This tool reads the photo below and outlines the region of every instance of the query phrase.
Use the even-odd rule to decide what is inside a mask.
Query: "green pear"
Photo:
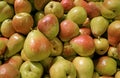
[[[111,23],[110,24],[107,30],[107,36],[108,34],[107,38],[108,37],[109,44],[113,46],[117,46],[120,41],[120,21],[118,20],[116,20]]]
[[[32,11],[32,7],[30,2],[28,1],[30,0],[15,0],[14,3],[14,9],[16,14],[21,12],[25,12],[30,13]]]
[[[79,26],[74,22],[72,20],[66,19],[67,20],[63,20],[60,24],[59,37],[63,42],[65,42],[69,41],[73,38],[79,35],[80,34],[79,31]]]
[[[95,50],[95,46],[93,38],[89,35],[80,35],[70,40],[70,44],[73,49],[78,55],[83,56],[90,56],[94,54]]]
[[[58,38],[56,37],[53,39],[49,41],[51,42],[53,47],[51,52],[50,56],[58,56],[62,54],[63,48],[63,44],[61,40]]]
[[[94,39],[95,47],[95,52],[100,55],[104,55],[108,50],[109,46],[109,43],[107,39],[105,38],[96,38]]]
[[[120,76],[120,71],[117,71],[115,74],[115,78],[119,78]]]
[[[46,38],[48,37],[44,37],[46,36],[42,34],[44,33],[42,33],[38,30],[33,30],[30,32],[29,33],[26,38],[24,44],[23,49],[24,51],[22,52],[24,52],[26,57],[31,61],[40,61],[48,57],[50,54],[52,50],[52,46],[51,42]]]
[[[61,56],[57,56],[54,61],[54,62],[50,68],[49,72],[50,74],[50,78],[76,78],[76,70],[73,64],[71,64],[73,63],[65,59]]]
[[[10,5],[5,1],[0,1],[0,22],[2,22],[6,19],[12,18],[14,14],[14,11],[11,5]]]
[[[24,36],[18,33],[14,33],[9,39],[7,43],[7,47],[6,51],[4,55],[4,58],[8,58],[16,54],[22,49],[24,44],[25,38]]]
[[[49,14],[45,15],[40,21],[39,19],[37,27],[48,39],[53,39],[54,38],[58,35],[59,31],[59,22],[57,18],[54,14]]]
[[[1,25],[1,29],[0,30],[1,30],[1,34],[5,37],[9,38],[10,36],[16,32],[12,25],[12,19],[7,19],[3,21]]]
[[[92,78],[94,71],[94,65],[92,59],[89,57],[82,57],[78,56],[73,59],[73,63],[76,69],[77,73],[77,78]]]
[[[110,10],[103,5],[103,2],[96,2],[96,4],[100,10],[102,16],[108,19],[112,19],[116,17],[116,14],[111,10]]]
[[[100,56],[102,57],[98,58],[95,64],[95,69],[100,75],[111,76],[115,74],[117,70],[117,64],[116,60],[108,56]]]
[[[119,59],[118,55],[119,57],[117,47],[110,46],[108,50],[107,55],[113,58],[118,59]]]
[[[21,66],[20,68],[21,78],[42,78],[43,72],[44,70],[42,65],[40,64],[42,63],[37,62],[25,61]]]
[[[76,6],[72,8],[67,14],[66,19],[68,19],[74,21],[75,23],[79,25],[84,23],[87,18],[87,12],[86,11],[83,7],[79,6]]]
[[[90,25],[92,34],[96,37],[99,37],[105,33],[109,25],[109,23],[107,19],[106,19],[102,16],[97,16],[99,17],[95,17],[91,19]]]
[[[8,39],[4,37],[0,37],[0,57],[4,54],[7,47],[7,45]]]
[[[44,13],[47,14],[51,14],[51,13],[55,15],[56,17],[61,18],[64,14],[64,10],[62,4],[59,2],[54,1],[50,1],[44,8]]]
[[[20,74],[19,70],[15,68],[15,67],[8,63],[6,63],[1,65],[0,66],[0,78],[20,78]]]

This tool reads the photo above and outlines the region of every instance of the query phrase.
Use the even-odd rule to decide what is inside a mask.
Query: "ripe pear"
[[[5,1],[0,1],[0,22],[2,22],[6,19],[9,19],[13,17],[14,15],[14,10],[12,6],[10,5]]]
[[[33,22],[34,23],[32,15],[28,14],[30,13],[24,12],[19,13],[15,14],[12,20],[12,24],[14,29],[15,29],[16,32],[26,35],[30,32],[33,26]]]
[[[78,55],[83,56],[90,56],[94,54],[95,50],[95,46],[93,38],[89,35],[80,35],[70,40],[70,43],[73,49]]]
[[[52,49],[50,56],[58,56],[62,54],[63,48],[63,44],[59,38],[55,37],[54,39],[50,40],[51,43],[53,48]]]
[[[81,34],[91,35],[92,31],[91,33],[91,28],[85,27],[81,27],[83,28],[79,28],[80,35]]]
[[[79,6],[76,6],[74,7],[70,10],[69,11],[67,14],[66,19],[72,20],[73,21],[77,24],[79,25],[84,23],[87,18],[87,13],[85,9],[83,7]]]
[[[52,46],[51,42],[46,38],[48,37],[44,37],[46,36],[38,30],[33,30],[30,32],[29,33],[26,38],[24,44],[23,48],[23,52],[24,52],[26,57],[31,61],[40,61],[48,57],[49,57],[50,54],[52,50]]]
[[[76,23],[71,20],[65,19],[67,20],[63,20],[60,24],[59,38],[64,42],[68,41],[75,37],[79,35],[79,27]]]
[[[10,36],[16,32],[12,25],[12,19],[7,19],[3,21],[1,25],[1,34],[5,37],[9,38]]]
[[[49,3],[45,5],[47,6],[44,7],[44,13],[47,14],[53,14],[58,18],[59,18],[63,17],[64,13],[64,9],[61,3],[59,2],[53,1],[49,1],[51,2],[47,2]]]
[[[100,75],[111,76],[115,74],[117,69],[117,64],[116,60],[111,57],[107,56],[103,56],[99,58],[98,58],[95,64],[95,69]]]
[[[30,2],[27,0],[15,0],[14,3],[14,9],[16,14],[21,12],[25,12],[30,13],[32,11],[32,7]]]
[[[53,39],[54,38],[58,35],[59,31],[59,23],[57,17],[53,14],[48,14],[46,15],[41,19],[38,21],[38,23],[37,27],[40,31],[41,32],[49,39]]]
[[[111,23],[110,24],[107,30],[108,36],[108,40],[110,45],[114,46],[118,46],[117,45],[120,41],[120,21],[118,20],[116,20]]]
[[[7,47],[6,51],[4,55],[5,58],[8,58],[16,54],[22,49],[24,44],[25,38],[24,36],[18,33],[14,33],[9,39],[7,43]]]
[[[94,65],[92,59],[89,57],[82,57],[78,56],[73,59],[73,63],[76,69],[77,73],[77,78],[92,78],[94,70]]]
[[[98,16],[93,18],[92,18],[90,23],[91,31],[94,36],[95,37],[99,37],[105,33],[109,25],[109,23],[107,19],[106,19],[102,16]]]
[[[76,70],[73,64],[71,64],[73,63],[65,59],[61,56],[57,56],[54,60],[54,61],[51,67],[50,68],[49,72],[50,74],[50,78],[76,78]]]
[[[104,55],[108,50],[109,46],[109,43],[107,39],[105,38],[94,38],[95,48],[95,52],[100,55]]]
[[[15,68],[15,67],[8,63],[6,63],[1,65],[0,66],[0,78],[20,78],[20,74],[19,70]]]

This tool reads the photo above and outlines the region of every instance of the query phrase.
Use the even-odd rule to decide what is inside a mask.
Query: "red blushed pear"
[[[60,24],[60,27],[59,36],[61,40],[65,42],[70,40],[76,36],[79,35],[79,26],[74,22],[68,19],[65,19],[67,20],[63,20]]]
[[[16,14],[21,12],[25,12],[30,13],[32,9],[31,2],[30,4],[29,0],[15,0],[14,3],[14,9]]]
[[[52,45],[45,35],[42,34],[44,33],[42,33],[38,30],[33,30],[30,32],[29,33],[26,38],[25,43],[24,41],[23,52],[25,53],[25,57],[26,57],[31,61],[40,61],[48,57],[49,57],[50,54],[52,50]]]
[[[3,63],[0,67],[0,78],[20,78],[20,71],[19,73],[18,69],[15,68],[15,67],[8,63],[4,64]]]
[[[71,40],[70,43],[72,47],[76,52],[78,55],[83,56],[90,56],[94,54],[95,50],[95,46],[94,41],[92,37],[88,35],[80,35],[76,37]]]
[[[33,18],[30,14],[25,12],[20,12],[22,13],[19,13],[15,15],[14,16],[12,20],[12,24],[14,29],[15,29],[16,32],[26,35],[30,32],[32,27],[33,27],[34,22]]]
[[[45,16],[40,20],[38,22],[37,29],[38,27],[39,31],[43,33],[48,39],[52,39],[56,37],[58,35],[59,29],[59,23],[57,17],[53,14],[48,14]]]
[[[61,3],[65,11],[69,11],[70,9],[74,7],[74,5],[73,0],[62,0]]]
[[[115,46],[117,46],[120,41],[120,21],[118,20],[113,21],[110,25],[109,25],[107,30],[108,36],[108,40],[110,45]]]

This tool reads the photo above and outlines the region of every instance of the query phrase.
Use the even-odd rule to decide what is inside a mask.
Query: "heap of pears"
[[[0,0],[0,78],[120,78],[120,6],[120,0]]]

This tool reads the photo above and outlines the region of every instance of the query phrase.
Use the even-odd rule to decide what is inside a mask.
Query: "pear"
[[[26,57],[31,61],[40,61],[48,57],[49,57],[50,54],[52,50],[52,46],[51,42],[47,39],[45,35],[38,30],[33,30],[30,32],[29,33],[26,38],[24,44],[23,48],[23,52],[24,52]]]
[[[50,68],[49,72],[50,74],[50,78],[76,78],[76,70],[73,64],[71,64],[73,63],[65,59],[61,56],[57,56],[54,60],[54,61],[51,67]],[[57,69],[56,70],[56,68],[57,68]]]
[[[106,20],[103,16],[100,16],[92,18],[90,23],[91,31],[94,36],[95,37],[99,37],[105,33],[109,25],[109,23],[107,19]]]
[[[120,21],[118,20],[116,20],[111,23],[110,24],[107,30],[108,36],[108,40],[110,45],[114,46],[118,46],[117,45],[120,41]]]
[[[25,38],[24,36],[18,33],[14,33],[9,39],[7,43],[7,47],[6,51],[4,55],[4,58],[8,58],[18,53],[23,47],[24,42]]]
[[[78,56],[73,59],[73,63],[76,69],[77,73],[77,78],[92,78],[94,70],[94,65],[92,59],[89,57],[82,57]]]
[[[109,43],[107,39],[105,38],[96,38],[94,39],[95,47],[95,52],[100,55],[104,55],[108,50],[109,46]]]
[[[15,0],[14,3],[14,9],[16,14],[21,12],[25,12],[30,13],[32,11],[32,7],[30,2],[27,0]]]
[[[80,35],[70,40],[70,44],[73,49],[78,55],[83,56],[90,56],[94,54],[95,50],[95,46],[93,38],[89,35],[85,35],[87,34],[84,35]]]
[[[117,70],[117,64],[116,60],[108,56],[101,56],[103,57],[98,58],[95,64],[95,69],[100,75],[111,76],[115,74]]]
[[[85,9],[83,7],[79,6],[76,6],[72,8],[72,10],[71,8],[67,14],[66,19],[72,20],[73,21],[77,24],[79,25],[84,23],[87,18],[87,13]]]
[[[15,67],[8,63],[6,63],[1,65],[0,66],[0,78],[20,78],[20,74],[19,70],[15,68]]]
[[[52,39],[56,37],[58,35],[59,29],[59,23],[57,17],[53,14],[49,14],[45,15],[42,19],[41,18],[38,22],[37,28],[49,39]]]
[[[66,42],[79,35],[79,26],[74,22],[70,20],[67,19],[63,21],[60,23],[60,25],[59,38],[64,42]]]
[[[94,72],[92,78],[99,78],[100,76],[98,72]]]
[[[58,56],[62,54],[63,48],[63,44],[59,38],[56,37],[53,39],[49,41],[52,43],[53,48],[51,53],[50,56]]]
[[[9,38],[10,36],[16,32],[12,25],[12,19],[7,19],[3,21],[1,25],[1,34],[5,37]]]
[[[0,22],[2,22],[6,19],[12,18],[14,15],[14,10],[12,6],[10,5],[5,1],[0,1]]]
[[[33,26],[34,22],[32,15],[28,14],[30,13],[25,12],[21,12],[16,14],[15,14],[12,20],[12,24],[14,29],[15,29],[16,32],[26,35],[30,32]]]
[[[46,15],[49,14],[53,14],[58,18],[59,18],[63,17],[64,13],[64,9],[61,3],[56,1],[54,1],[50,0],[52,1],[48,2],[48,4],[46,4],[45,8],[44,6],[44,12]]]

